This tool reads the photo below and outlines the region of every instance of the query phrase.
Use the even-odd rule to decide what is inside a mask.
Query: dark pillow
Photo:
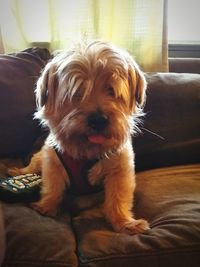
[[[199,162],[200,156],[200,75],[196,74],[158,73],[148,73],[146,76],[148,84],[147,95],[147,100],[145,108],[145,114],[142,132],[139,136],[133,139],[136,155],[136,170],[142,170],[166,166],[171,166],[179,164],[194,163]],[[154,134],[150,133],[151,130]]]
[[[50,58],[50,54],[48,50],[43,48],[30,48],[18,53],[6,55],[0,55],[0,157],[18,157],[24,155],[30,151],[34,142],[40,134],[40,127],[38,126],[38,122],[33,120],[33,114],[35,110],[35,99],[34,90],[36,81],[42,69]]]

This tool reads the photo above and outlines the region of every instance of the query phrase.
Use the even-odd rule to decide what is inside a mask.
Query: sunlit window
[[[168,0],[168,35],[169,43],[172,44],[200,44],[200,0]]]

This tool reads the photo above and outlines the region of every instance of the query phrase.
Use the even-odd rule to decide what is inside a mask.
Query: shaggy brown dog
[[[103,210],[106,217],[116,231],[132,234],[143,232],[150,227],[144,219],[135,220],[132,214],[134,189],[135,189],[134,156],[131,141],[131,135],[136,128],[136,119],[140,114],[141,108],[145,100],[146,83],[143,74],[129,54],[101,41],[96,41],[86,45],[80,45],[67,52],[62,52],[53,58],[51,62],[47,64],[37,84],[36,94],[38,107],[36,118],[40,119],[43,125],[48,126],[50,133],[45,144],[40,152],[34,155],[29,165],[22,169],[16,169],[9,171],[13,174],[26,173],[42,173],[43,182],[40,201],[31,205],[42,214],[54,215],[61,200],[65,189],[83,182],[76,180],[78,175],[76,168],[79,164],[83,166],[88,165],[88,180],[93,186],[103,181],[105,196]],[[69,167],[71,161],[73,167]]]

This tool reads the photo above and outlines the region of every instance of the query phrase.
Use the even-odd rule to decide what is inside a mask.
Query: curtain
[[[39,46],[46,47],[52,52],[56,50],[69,48],[73,42],[84,40],[86,41],[94,39],[99,39],[110,42],[130,52],[144,71],[168,71],[168,66],[166,20],[166,0],[75,0],[0,0],[0,21],[2,45],[5,53],[13,52],[21,50],[31,46]]]

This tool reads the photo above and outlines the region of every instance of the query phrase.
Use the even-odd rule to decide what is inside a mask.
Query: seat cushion
[[[194,267],[200,267],[200,164],[189,165],[158,169],[142,172],[137,174],[137,186],[135,194],[135,202],[134,211],[136,218],[144,218],[148,220],[152,228],[144,234],[131,236],[124,234],[114,232],[111,226],[104,218],[101,213],[91,210],[77,214],[71,218],[67,212],[62,212],[60,216],[53,218],[42,216],[28,207],[21,204],[3,204],[6,233],[6,253],[3,267],[34,267],[51,266],[56,267],[63,266],[103,266],[113,266],[120,267],[124,266],[179,267],[187,266]]]
[[[73,218],[73,227],[77,236],[78,246],[78,254],[80,261],[80,266],[104,266],[127,266],[136,267],[140,266],[163,267],[181,267],[185,266],[196,267],[200,267],[200,168],[200,164],[196,165],[188,165],[176,167],[165,168],[142,172],[137,174],[137,189],[135,193],[135,205],[134,209],[136,217],[147,219],[151,225],[151,229],[144,234],[129,236],[124,234],[115,233],[103,217],[96,214],[82,214]]]
[[[76,244],[74,235],[70,224],[71,218],[67,213],[62,216],[63,217],[51,218],[39,215],[38,213],[30,208],[20,204],[4,204],[3,207],[5,219],[6,233],[6,253],[3,267],[49,267],[47,266],[57,267],[77,266],[77,260],[75,252],[76,250]]]

